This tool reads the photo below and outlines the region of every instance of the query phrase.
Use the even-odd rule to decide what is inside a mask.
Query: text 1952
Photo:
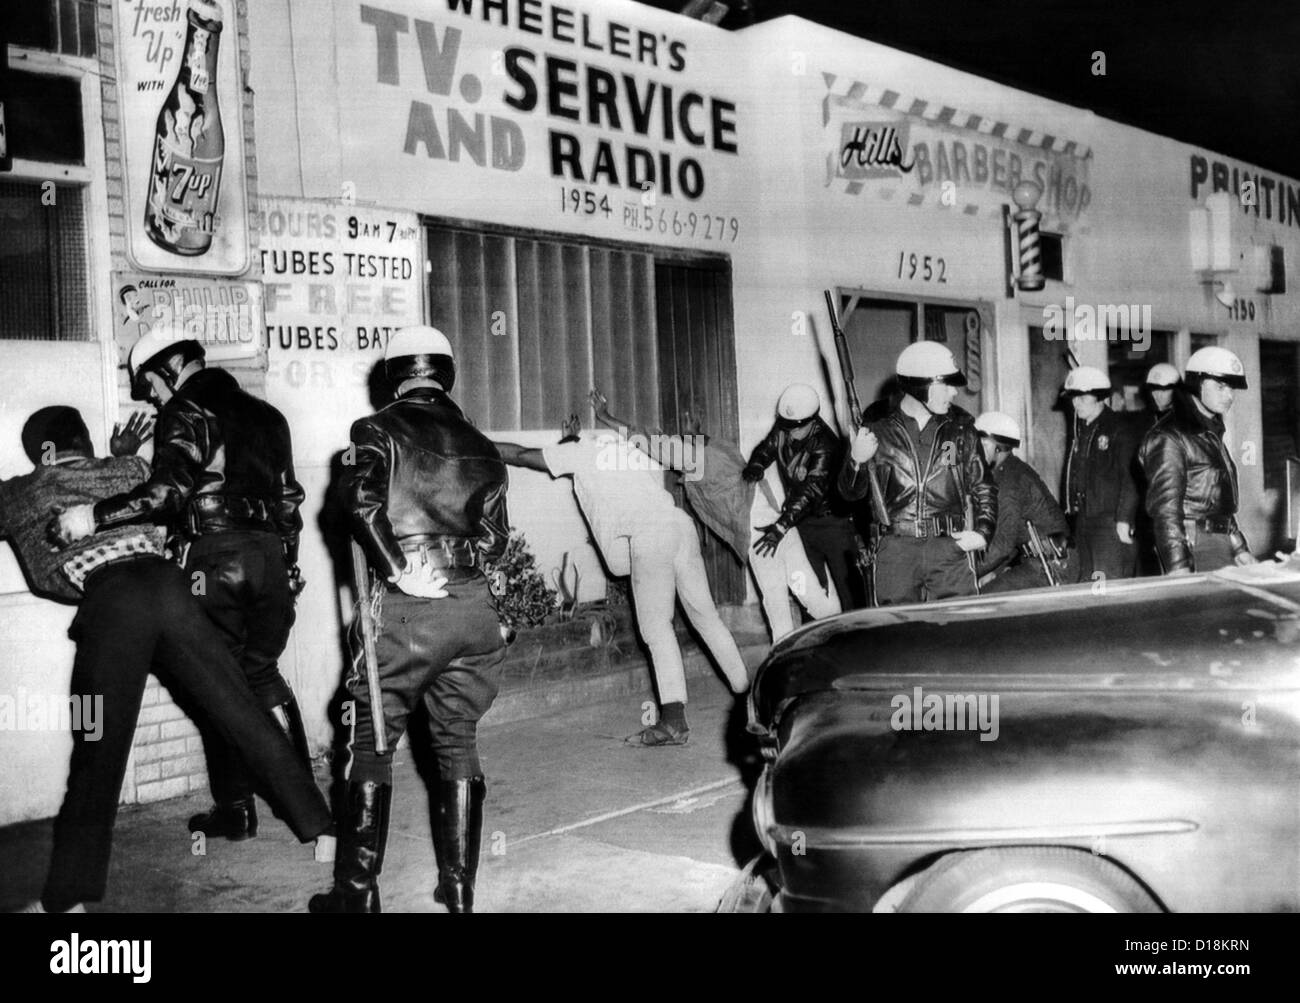
[[[900,251],[897,277],[946,284],[946,263],[944,258],[930,255],[921,255]]]

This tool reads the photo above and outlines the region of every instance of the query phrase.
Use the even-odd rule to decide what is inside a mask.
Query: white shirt
[[[669,492],[663,486],[661,468],[644,453],[616,436],[554,445],[542,449],[543,456],[552,476],[573,476],[575,497],[592,530],[595,541],[608,560],[626,549],[626,543],[619,539],[650,531],[674,517],[678,511]]]

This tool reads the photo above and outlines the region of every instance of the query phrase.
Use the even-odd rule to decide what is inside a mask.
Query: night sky
[[[758,21],[792,14],[931,59],[1295,177],[1300,176],[1300,0],[1249,0],[1215,3],[1200,0],[978,0],[746,0]],[[723,27],[736,28],[753,19],[733,0]],[[1106,54],[1106,76],[1092,75],[1092,52],[1099,50]],[[652,0],[650,6],[679,11],[685,0]]]

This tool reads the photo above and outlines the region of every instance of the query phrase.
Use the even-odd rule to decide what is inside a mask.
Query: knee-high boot
[[[391,798],[391,785],[369,781],[349,782],[346,793],[344,816],[341,820],[334,874],[334,886],[329,893],[313,896],[309,903],[309,911],[316,913],[381,913],[378,879],[382,867],[388,832]]]
[[[475,776],[452,781],[440,781],[437,785],[437,801],[433,824],[435,850],[439,873],[438,884],[434,894],[435,900],[444,904],[451,913],[473,913],[474,885],[479,861],[483,822],[483,805],[486,791],[484,776]]]

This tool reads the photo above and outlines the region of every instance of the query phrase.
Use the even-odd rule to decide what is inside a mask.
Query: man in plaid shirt
[[[96,533],[60,550],[52,546],[46,533],[54,516],[134,487],[148,478],[148,465],[135,456],[96,460],[86,427],[76,408],[44,407],[31,416],[23,430],[23,447],[36,468],[32,473],[0,482],[0,532],[9,536],[35,594],[80,605],[69,634],[78,643],[70,687],[73,698],[103,696],[102,730],[96,735],[75,731],[66,796],[55,822],[52,860],[42,896],[24,911],[84,911],[84,903],[100,901],[105,892],[117,804],[148,674],[155,668],[171,688],[179,688],[245,756],[258,781],[280,808],[297,837],[305,843],[329,831],[331,816],[314,780],[281,732],[262,713],[235,660],[192,595],[184,572],[164,556],[161,529],[126,525]]]

